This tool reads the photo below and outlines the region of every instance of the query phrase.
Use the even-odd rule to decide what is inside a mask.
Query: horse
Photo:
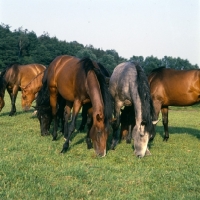
[[[101,72],[97,63],[93,61],[88,58],[81,59],[71,56],[66,55],[62,55],[57,57],[51,62],[47,71],[47,84],[49,89],[50,95],[50,104],[52,111],[53,121],[54,125],[53,136],[53,140],[56,140],[57,136],[57,95],[59,94],[66,100],[66,105],[64,111],[64,117],[65,121],[64,128],[64,136],[66,140],[63,146],[61,153],[63,153],[67,151],[69,147],[69,141],[71,135],[75,129],[75,125],[78,114],[83,104],[91,102],[92,106],[92,125],[88,134],[86,138],[91,138],[93,145],[96,154],[102,157],[106,155],[106,144],[108,136],[109,130],[109,122],[112,117],[112,103],[110,94],[107,87],[105,78]],[[68,120],[72,107],[73,109],[72,116],[70,125],[68,128]]]
[[[18,92],[18,91],[22,91],[21,103],[22,105],[23,110],[27,111],[30,108],[31,104],[35,98],[35,96],[40,89],[42,85],[42,81],[43,73],[46,68],[44,65],[38,64],[30,64],[26,65],[12,64],[4,69],[1,74],[0,77],[0,112],[5,105],[4,98],[6,88],[10,97],[11,101],[11,110],[9,114],[11,116],[13,116],[16,112],[16,108],[15,104]]]
[[[151,94],[156,114],[156,118],[158,118],[160,110],[162,114],[162,121],[164,128],[164,136],[163,141],[167,141],[169,139],[168,122],[168,106],[190,106],[200,102],[200,70],[196,69],[186,70],[178,70],[167,68],[161,67],[153,70],[148,77],[148,80],[150,87]]]
[[[89,110],[92,106],[92,104],[91,103],[87,103],[82,106],[82,111],[81,116],[82,118],[80,126],[78,130],[78,131],[82,132],[80,131],[84,131],[85,126],[87,122],[90,123],[90,119],[87,120],[87,117],[91,115],[90,113],[93,111]],[[111,74],[111,72],[107,69],[100,63],[98,63],[98,65],[102,73],[105,77],[107,85],[108,87],[109,85],[109,81]],[[90,126],[89,124],[88,126]]]
[[[131,61],[129,62],[125,62],[120,64],[115,67],[110,79],[109,86],[109,90],[113,98],[114,102],[114,122],[112,122],[113,136],[112,140],[111,149],[114,149],[119,141],[118,129],[120,124],[120,109],[124,106],[133,106],[135,113],[135,117],[134,121],[135,125],[132,132],[132,136],[134,140],[134,147],[135,151],[134,152],[137,157],[144,157],[144,155],[149,155],[150,153],[147,146],[150,138],[155,135],[155,131],[154,124],[156,124],[154,110],[153,103],[151,98],[150,91],[147,78],[143,70],[139,64]]]

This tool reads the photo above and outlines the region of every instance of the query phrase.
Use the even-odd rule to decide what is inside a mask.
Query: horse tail
[[[36,106],[39,107],[41,106],[48,107],[50,106],[50,95],[47,83],[47,68],[44,72],[44,75],[42,80],[42,84],[43,84],[39,92],[38,93],[36,100]]]
[[[93,70],[96,76],[99,83],[102,97],[104,105],[104,122],[108,127],[109,122],[112,117],[112,101],[111,96],[108,89],[105,78],[100,69],[100,68],[95,67],[94,63],[88,58],[84,58],[80,60],[80,63],[82,63],[82,65],[85,71],[86,75],[91,70]]]
[[[19,64],[15,63],[16,64],[11,64],[4,68],[0,75],[0,94],[4,96],[5,91],[7,83],[6,79],[4,78],[6,73],[7,73],[7,72],[11,67],[15,67],[14,68],[18,74],[18,70],[19,71],[17,67]]]
[[[100,63],[97,63],[100,69],[104,76],[109,77],[111,76],[111,72],[107,69]]]
[[[142,119],[146,124],[146,128],[148,131],[151,130],[152,124],[152,120],[155,120],[155,113],[153,103],[150,92],[150,88],[149,86],[147,77],[144,71],[140,65],[136,63],[134,63],[137,71],[137,75],[138,91],[141,100],[142,106]]]

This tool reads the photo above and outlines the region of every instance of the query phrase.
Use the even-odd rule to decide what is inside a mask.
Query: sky
[[[104,50],[112,49],[116,51],[120,56],[128,59],[133,56],[154,56],[160,59],[167,55],[175,58],[179,57],[183,59],[188,59],[191,64],[197,64],[200,68],[200,0],[0,0],[0,22],[10,26],[11,31],[20,27],[29,31],[34,31],[39,36],[46,32],[52,37],[56,36],[60,40],[64,40],[67,42],[76,41],[84,45],[91,45],[95,48],[100,48]]]

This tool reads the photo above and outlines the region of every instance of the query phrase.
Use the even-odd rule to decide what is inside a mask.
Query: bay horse
[[[16,112],[16,108],[15,104],[18,92],[18,91],[22,91],[22,96],[21,101],[22,107],[24,110],[28,110],[30,108],[31,104],[35,98],[36,93],[39,91],[42,85],[42,81],[43,73],[46,68],[44,65],[38,64],[28,64],[26,65],[12,64],[2,71],[1,75],[0,76],[0,112],[5,105],[4,98],[6,88],[10,97],[11,101],[11,110],[9,114],[11,117]]]
[[[59,93],[66,101],[66,104],[64,114],[65,121],[64,130],[64,136],[66,140],[63,146],[61,153],[64,153],[69,147],[69,141],[71,135],[75,129],[75,125],[78,114],[83,104],[91,102],[93,111],[92,116],[93,123],[88,135],[91,139],[93,144],[94,149],[97,155],[102,156],[106,156],[106,144],[108,136],[109,130],[109,122],[112,117],[112,103],[111,99],[110,94],[107,87],[105,78],[101,72],[99,68],[97,63],[87,58],[81,60],[75,57],[66,55],[62,55],[55,58],[51,63],[47,71],[47,84],[49,89],[50,95],[50,105],[52,109],[52,113],[54,125],[53,136],[53,140],[56,140],[57,134],[57,97]],[[71,122],[68,128],[68,120],[72,107],[73,109]]]
[[[119,140],[118,128],[120,124],[120,109],[124,106],[133,106],[135,113],[135,117],[134,121],[135,125],[132,132],[132,136],[134,140],[134,147],[135,151],[134,152],[137,157],[142,157],[146,154],[147,156],[150,152],[147,147],[149,140],[155,133],[154,124],[158,121],[153,121],[155,116],[154,115],[154,110],[147,78],[143,70],[137,63],[133,62],[125,62],[120,64],[115,67],[110,79],[109,85],[109,89],[112,96],[114,100],[114,117],[115,121],[112,123],[113,133],[113,137],[111,147],[111,149],[114,149]]]
[[[167,68],[161,67],[153,70],[148,77],[149,84],[156,115],[156,118],[158,118],[160,110],[162,114],[162,120],[164,128],[164,132],[165,132],[163,140],[166,141],[169,139],[168,122],[168,106],[190,106],[200,102],[200,70],[196,69],[186,70],[178,70]]]

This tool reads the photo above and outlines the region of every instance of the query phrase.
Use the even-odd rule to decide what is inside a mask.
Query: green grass
[[[159,122],[157,128],[157,134],[154,140],[150,145],[151,156],[146,157],[139,159],[134,156],[132,145],[127,144],[123,141],[118,145],[115,151],[109,150],[106,157],[102,158],[96,157],[93,149],[87,151],[85,140],[86,133],[75,133],[68,152],[64,154],[60,154],[64,140],[60,133],[57,141],[53,142],[51,136],[41,138],[38,119],[32,116],[32,111],[24,113],[21,109],[20,96],[17,100],[17,114],[12,117],[8,116],[10,109],[10,101],[6,93],[6,105],[0,114],[0,185],[0,199],[46,199],[50,200],[77,199],[89,199],[100,200],[111,199],[115,200],[122,199],[174,199],[178,200],[183,199],[200,199],[200,111],[199,107],[190,107],[178,109],[171,108],[169,115],[169,124],[170,138],[168,142],[162,142],[163,130],[162,123]],[[77,128],[80,122],[80,117],[77,126]]]

